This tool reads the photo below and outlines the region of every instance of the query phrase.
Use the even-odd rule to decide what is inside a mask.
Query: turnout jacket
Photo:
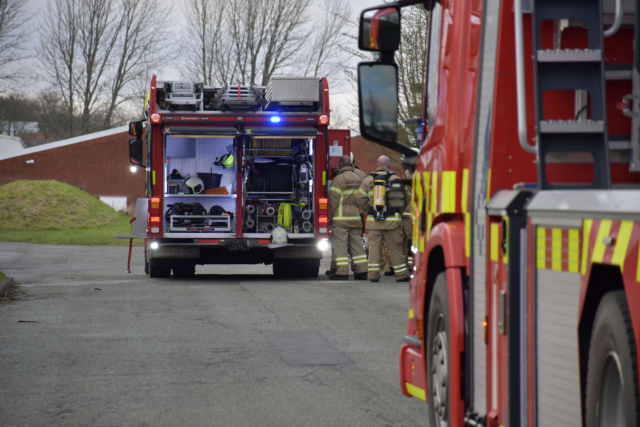
[[[368,213],[372,205],[374,182],[374,177],[370,174],[362,183],[358,192],[357,203],[358,207],[367,213],[367,229],[374,230],[392,230],[397,228],[400,226],[402,218],[400,212],[393,214],[388,214],[387,218],[383,221],[376,221],[373,216]],[[374,174],[385,175],[390,173],[389,168],[379,166]],[[396,175],[391,175],[388,180],[388,184],[401,178]]]
[[[361,184],[367,177],[367,174],[358,168],[354,166],[353,168],[353,172],[357,175],[360,180]]]
[[[348,166],[340,169],[337,176],[334,179],[329,190],[329,216],[332,226],[343,228],[362,228],[362,221],[357,206],[357,197],[360,185],[360,180],[356,174],[352,171],[352,167]]]

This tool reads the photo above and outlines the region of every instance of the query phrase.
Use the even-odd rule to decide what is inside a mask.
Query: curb
[[[14,285],[14,279],[11,277],[7,277],[1,282],[0,283],[0,297],[4,296],[5,292],[6,293],[10,286]]]

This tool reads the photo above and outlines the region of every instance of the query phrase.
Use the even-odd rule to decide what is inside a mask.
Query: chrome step
[[[555,63],[578,62],[600,62],[602,58],[602,52],[599,48],[594,50],[588,49],[549,49],[545,50],[537,50],[537,59],[539,63]]]
[[[555,121],[540,121],[540,133],[603,133],[605,129],[605,121],[595,121],[589,120],[585,121],[565,120],[559,120]]]

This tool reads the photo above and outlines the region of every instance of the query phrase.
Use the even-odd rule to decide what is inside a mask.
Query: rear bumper
[[[425,368],[425,360],[418,350],[412,345],[406,344],[401,347],[400,354],[400,386],[402,393],[406,396],[411,396],[419,399],[425,401],[427,400],[426,391],[426,380],[424,368]]]
[[[258,264],[262,263],[269,264],[278,259],[313,259],[320,260],[323,256],[323,252],[317,248],[318,242],[322,239],[312,238],[314,239],[298,240],[283,244],[273,244],[270,240],[248,239],[216,239],[200,240],[184,239],[180,240],[174,239],[153,239],[149,242],[157,245],[156,249],[149,249],[148,253],[149,259],[153,262],[163,262],[169,260],[186,260],[196,264]]]

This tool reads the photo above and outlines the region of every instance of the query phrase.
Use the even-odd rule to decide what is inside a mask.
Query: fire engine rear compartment
[[[313,184],[315,135],[294,135],[281,137],[277,135],[244,135],[233,137],[216,136],[212,131],[204,131],[198,135],[165,135],[165,159],[164,176],[165,188],[164,211],[164,238],[254,238],[269,239],[273,230],[279,225],[287,231],[288,239],[315,238]],[[189,177],[197,177],[203,180],[205,187],[199,194],[194,194],[188,187],[180,183]],[[231,167],[224,167],[219,160],[231,153],[235,160]],[[177,170],[182,178],[171,178]]]

